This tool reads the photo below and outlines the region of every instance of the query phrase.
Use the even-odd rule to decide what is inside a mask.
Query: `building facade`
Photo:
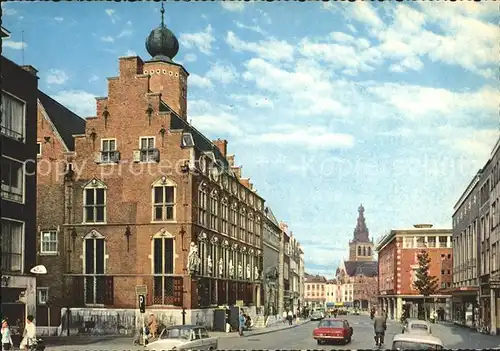
[[[280,279],[280,273],[283,272],[283,268],[280,264],[282,252],[280,249],[281,245],[282,230],[280,229],[280,225],[270,208],[266,207],[264,211],[263,236],[263,250],[263,268],[265,284],[262,288],[264,300],[263,301],[265,315],[281,315],[283,311],[279,311],[279,297],[283,292],[282,279]]]
[[[454,304],[454,318],[457,322],[482,329],[494,335],[500,333],[500,227],[499,203],[500,191],[500,137],[484,167],[475,176],[455,206],[453,217],[453,238],[455,259],[453,268],[454,272],[453,288]]]
[[[37,128],[36,123],[38,80],[37,71],[31,66],[19,66],[2,55],[2,90],[1,143],[2,147],[1,164],[2,179],[0,204],[1,208],[2,270],[1,279],[2,299],[1,304],[2,318],[8,318],[11,325],[15,326],[17,320],[24,322],[27,315],[35,315],[37,298],[36,277],[29,272],[36,264],[36,167],[37,147],[36,138]],[[1,33],[2,41],[10,38],[10,33],[2,27]]]
[[[187,91],[188,74],[183,66],[173,61],[179,46],[174,34],[161,21],[161,26],[153,30],[145,41],[152,58],[147,62],[136,56],[119,58],[119,77],[108,78],[108,96],[96,98],[97,115],[87,118],[83,133],[74,136],[74,152],[63,152],[56,159],[72,161],[61,165],[66,172],[54,166],[47,175],[44,197],[59,195],[59,202],[48,205],[40,202],[39,217],[45,220],[40,227],[41,240],[45,240],[45,232],[55,232],[59,256],[57,263],[41,257],[60,274],[50,275],[47,284],[53,307],[71,307],[72,327],[77,330],[87,323],[84,319],[92,315],[93,329],[105,333],[136,329],[137,294],[145,295],[148,312],[155,313],[164,324],[180,324],[184,318],[187,323],[211,325],[215,306],[245,304],[250,314],[260,305],[262,266],[262,232],[264,213],[264,201],[255,191],[247,178],[242,178],[241,167],[235,165],[233,156],[227,154],[227,142],[223,140],[210,141],[187,122]],[[56,173],[65,173],[61,180],[56,181]],[[52,295],[58,289],[63,293]]]
[[[376,248],[378,252],[378,278],[379,306],[386,310],[390,319],[398,319],[405,313],[412,318],[417,318],[424,315],[424,299],[414,287],[418,265],[417,255],[423,250],[427,251],[431,260],[429,274],[438,278],[439,289],[436,294],[425,298],[425,304],[429,316],[431,311],[437,311],[439,319],[450,320],[451,304],[451,296],[449,292],[452,282],[452,230],[432,228],[432,224],[421,224],[408,229],[393,229],[378,242]]]
[[[305,273],[305,292],[304,296],[306,308],[310,311],[316,308],[324,309],[326,302],[326,288],[327,280],[325,277],[317,275],[312,275]]]

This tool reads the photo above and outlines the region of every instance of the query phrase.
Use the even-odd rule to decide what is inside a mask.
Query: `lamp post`
[[[47,274],[47,270],[45,266],[43,265],[37,265],[30,269],[30,273],[34,274],[35,276],[38,275],[43,275]],[[25,300],[26,298],[25,305],[25,319],[27,318],[28,314],[28,289],[27,287],[25,295],[26,293]],[[36,279],[35,281],[35,300],[36,298]]]

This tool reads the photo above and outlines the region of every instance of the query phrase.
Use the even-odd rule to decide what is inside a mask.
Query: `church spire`
[[[358,207],[358,215],[356,228],[354,230],[353,237],[354,241],[361,242],[368,242],[370,241],[369,236],[369,231],[366,225],[366,221],[364,215],[365,208],[364,208],[362,204]]]

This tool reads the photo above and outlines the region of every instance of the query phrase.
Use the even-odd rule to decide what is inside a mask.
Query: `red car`
[[[316,339],[318,344],[329,341],[341,341],[345,344],[350,343],[352,338],[353,332],[353,328],[349,326],[348,320],[342,319],[330,319],[323,319],[313,331],[313,338]]]

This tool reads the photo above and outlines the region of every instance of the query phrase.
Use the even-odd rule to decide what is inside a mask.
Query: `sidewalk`
[[[280,331],[294,328],[305,324],[311,321],[307,319],[291,325],[279,322],[281,323],[273,326],[261,328],[257,328],[250,331],[244,331],[244,337],[249,337],[253,336],[266,334]],[[240,338],[237,332],[226,333],[222,332],[209,332],[210,336],[222,338]]]

